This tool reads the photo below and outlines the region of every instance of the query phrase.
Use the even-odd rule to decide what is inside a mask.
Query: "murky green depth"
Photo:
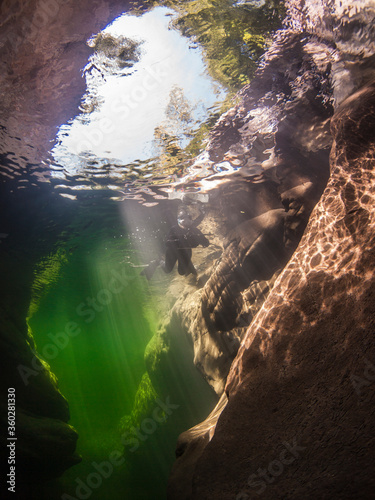
[[[90,113],[105,107],[105,99],[94,95],[81,118],[85,133],[83,138],[75,131],[72,135],[73,147],[56,156],[51,165],[51,182],[59,193],[76,205],[67,211],[74,216],[65,224],[61,219],[62,232],[51,253],[37,266],[28,320],[39,353],[49,364],[70,407],[71,423],[79,434],[77,451],[82,457],[82,462],[66,471],[60,480],[46,485],[43,492],[38,490],[38,500],[78,499],[117,500],[164,500],[178,435],[206,418],[218,399],[194,365],[192,348],[180,324],[167,321],[175,298],[168,292],[171,280],[186,280],[173,273],[167,276],[157,273],[150,283],[140,275],[141,265],[161,256],[163,236],[176,220],[176,207],[163,191],[152,192],[149,186],[166,186],[183,176],[190,161],[203,150],[208,132],[218,117],[228,106],[231,93],[249,81],[269,40],[270,32],[276,28],[283,16],[282,0],[258,2],[208,1],[202,2],[148,2],[155,6],[153,28],[157,18],[165,29],[154,33],[154,37],[174,36],[175,45],[166,37],[168,51],[149,61],[133,50],[147,44],[106,36],[113,50],[105,60],[113,70],[98,76],[101,85],[104,77],[114,84],[130,82],[131,72],[136,76],[135,83],[121,90],[109,117],[114,130],[106,135],[100,128],[89,133],[86,126]],[[156,158],[141,160],[141,145],[136,147],[134,161],[126,156],[135,143],[133,135],[137,132],[143,141],[153,110],[151,96],[159,109],[158,91],[162,95],[166,88],[166,76],[178,74],[179,67],[183,80],[171,80],[169,98],[163,101],[166,108],[159,126],[152,125],[151,136],[158,150]],[[165,60],[164,77],[155,77],[155,64]],[[119,133],[118,142],[124,158],[112,148],[113,132]],[[150,67],[154,70],[152,93],[146,92],[144,84],[150,77]],[[124,64],[122,51],[115,52],[125,42],[131,65]],[[212,103],[213,92],[228,97],[225,102]],[[128,141],[121,120],[131,127]],[[71,124],[61,129],[60,144]],[[90,63],[99,61],[102,54],[96,45],[97,55]],[[105,150],[105,157],[99,158],[96,146]],[[194,77],[204,75],[207,81],[204,85]],[[180,53],[172,54],[178,40]],[[144,77],[139,69],[147,65]],[[176,31],[185,36],[185,40],[178,38]],[[199,56],[192,65],[194,52]]]
[[[156,278],[151,285],[140,275],[139,258],[144,258],[135,249],[140,242],[133,246],[132,238],[120,217],[113,214],[99,224],[90,224],[69,241],[67,254],[60,268],[59,275],[34,306],[36,310],[29,321],[39,352],[50,365],[52,370],[58,377],[60,390],[69,401],[72,424],[79,433],[77,450],[83,460],[64,474],[57,489],[53,486],[50,498],[85,498],[90,493],[92,499],[164,499],[168,474],[174,459],[174,451],[178,434],[204,419],[217,401],[211,390],[192,364],[192,352],[185,337],[181,337],[180,348],[186,355],[182,386],[181,373],[177,373],[172,397],[152,393],[151,411],[142,417],[131,434],[121,435],[119,428],[121,418],[131,414],[138,387],[146,371],[144,360],[145,348],[156,331],[164,313],[162,306],[168,280]],[[167,414],[164,406],[167,402],[172,405]],[[184,384],[189,385],[189,391],[185,391]]]

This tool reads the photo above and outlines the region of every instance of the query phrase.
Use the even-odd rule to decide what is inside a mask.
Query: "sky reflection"
[[[196,128],[208,115],[208,109],[225,98],[225,91],[207,73],[201,49],[191,47],[191,42],[169,26],[173,11],[163,7],[159,7],[141,16],[122,15],[103,31],[116,36],[125,36],[142,42],[140,59],[131,69],[125,68],[104,77],[94,70],[86,74],[88,93],[99,96],[101,105],[91,113],[80,115],[61,127],[58,133],[58,143],[52,151],[54,159],[70,175],[95,173],[99,169],[107,168],[108,177],[126,174],[126,169],[117,169],[139,160],[145,160],[157,157],[158,149],[154,139],[155,128],[161,125],[167,130],[179,137],[181,147],[185,147],[189,139],[182,123],[175,119],[168,117],[166,111],[171,99],[171,92],[178,92],[190,109],[189,130]],[[147,168],[145,164],[137,168]]]

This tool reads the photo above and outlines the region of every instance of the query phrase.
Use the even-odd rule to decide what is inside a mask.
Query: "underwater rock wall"
[[[194,343],[195,363],[218,394],[222,393],[229,368],[245,330],[262,304],[278,274],[293,253],[302,235],[312,209],[321,196],[329,175],[329,152],[332,140],[329,130],[329,120],[333,112],[331,90],[329,83],[329,59],[326,55],[328,48],[324,47],[324,61],[321,54],[322,44],[300,33],[280,31],[276,36],[255,79],[238,93],[239,103],[222,116],[212,131],[206,153],[218,173],[204,180],[207,188],[212,184],[210,207],[220,213],[227,222],[223,235],[223,253],[208,274],[208,279],[201,293],[201,302],[196,310],[182,313],[184,325]],[[198,158],[197,163],[190,168],[191,175],[202,161]],[[232,172],[233,165],[240,169]],[[218,180],[221,188],[214,186]]]
[[[289,1],[288,27],[278,33],[255,80],[241,91],[242,102],[222,117],[212,135],[208,149],[215,162],[225,158],[226,151],[249,155],[264,161],[265,175],[270,167],[273,180],[281,183],[280,191],[287,190],[282,181],[294,183],[301,173],[323,181],[324,170],[315,171],[327,158],[318,154],[330,146],[330,179],[319,202],[313,211],[301,241],[249,328],[230,371],[225,391],[228,399],[225,409],[179,437],[178,456],[170,478],[169,498],[219,499],[280,498],[371,498],[373,490],[374,392],[372,386],[375,374],[374,319],[375,308],[374,291],[374,151],[375,89],[373,64],[375,11],[371,2],[359,2],[352,6],[347,2],[301,2]],[[261,131],[258,121],[265,116],[264,126],[272,122],[273,114],[265,112],[278,106],[278,95],[288,97],[278,115],[277,132],[268,144],[275,147],[269,158],[261,157],[265,149],[255,147]],[[217,322],[215,311],[222,301],[221,288],[209,312],[212,320]],[[218,282],[211,276],[204,289],[213,293]],[[233,255],[240,259],[241,252],[231,252],[228,245],[228,260]],[[254,118],[245,128],[244,121],[252,113]],[[262,115],[250,111],[264,108]]]
[[[53,196],[48,189],[40,189],[36,192],[31,189],[10,194],[2,192],[0,208],[4,218],[1,223],[4,232],[0,247],[0,286],[3,291],[0,326],[0,362],[2,373],[0,385],[4,397],[1,403],[1,438],[2,454],[6,449],[7,425],[6,418],[7,412],[5,395],[9,387],[15,390],[16,399],[17,461],[17,484],[20,491],[25,483],[49,479],[61,475],[64,470],[81,460],[75,453],[77,433],[68,423],[70,417],[68,403],[59,390],[56,377],[38,353],[27,319],[36,303],[38,294],[43,293],[43,289],[53,277],[53,272],[58,270],[60,256],[55,253],[61,243],[60,235],[72,213],[67,201]],[[38,279],[38,269],[46,273],[38,285],[38,291],[34,288]],[[7,463],[4,458],[2,468]]]
[[[32,339],[27,334],[27,326],[21,329],[2,308],[2,316],[0,328],[1,334],[1,351],[0,360],[2,368],[2,380],[1,385],[2,393],[6,394],[9,386],[15,389],[17,409],[16,413],[17,445],[17,463],[20,472],[18,476],[20,487],[25,482],[51,478],[60,475],[64,470],[80,461],[79,456],[74,454],[78,435],[74,429],[67,424],[69,417],[68,403],[59,391],[56,378],[50,370],[48,364],[41,360],[36,352]],[[6,450],[7,441],[5,440],[7,435],[5,417],[7,413],[5,397],[0,409],[2,414],[1,431],[1,441],[2,451]]]
[[[329,153],[332,141],[329,129],[329,120],[333,113],[332,87],[330,83],[331,48],[311,35],[293,30],[281,30],[276,34],[273,44],[267,52],[254,80],[237,94],[238,104],[222,116],[211,132],[207,149],[188,170],[185,182],[187,187],[201,183],[210,192],[210,208],[213,213],[220,213],[225,223],[221,229],[222,239],[222,254],[206,274],[206,280],[197,305],[188,311],[186,298],[177,302],[175,310],[194,345],[194,362],[211,386],[221,396],[229,368],[247,327],[261,306],[279,273],[293,253],[299,242],[313,208],[321,196],[329,176]],[[200,171],[206,162],[217,173],[199,181]]]
[[[321,201],[314,212],[299,248],[286,268],[250,328],[231,370],[226,390],[229,401],[219,420],[214,436],[197,463],[191,498],[207,499],[216,496],[220,498],[249,498],[266,490],[265,498],[372,498],[374,484],[372,465],[374,461],[374,393],[373,389],[375,349],[373,340],[375,311],[374,288],[374,151],[375,145],[373,135],[368,133],[368,127],[373,127],[375,118],[375,88],[372,83],[345,101],[334,117],[332,125],[335,141],[332,153],[332,176]]]

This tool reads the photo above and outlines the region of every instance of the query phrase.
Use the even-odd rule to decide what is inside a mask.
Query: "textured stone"
[[[227,398],[224,392],[219,401],[214,409],[204,421],[180,435],[178,441],[176,449],[176,461],[172,469],[169,482],[170,486],[168,493],[168,498],[173,499],[190,497],[192,493],[192,486],[191,479],[195,471],[197,463],[197,459],[203,452],[206,446],[213,436],[217,420],[227,403]],[[181,468],[185,472],[182,478],[180,472]]]
[[[283,272],[249,330],[230,372],[226,390],[230,400],[220,418],[213,438],[197,463],[191,498],[206,499],[214,497],[224,498],[250,498],[265,485],[265,498],[372,498],[374,483],[372,467],[374,460],[374,393],[373,388],[375,351],[373,337],[375,317],[374,274],[374,223],[374,159],[375,143],[373,135],[367,132],[375,126],[375,86],[370,84],[345,101],[334,116],[332,127],[335,140],[331,155],[332,173],[326,191],[313,213],[300,246]],[[259,469],[272,469],[271,464],[280,457],[285,443],[296,443],[301,447],[297,458],[280,473],[265,479]],[[219,468],[222,474],[214,474]]]
[[[223,235],[223,253],[207,275],[208,279],[198,300],[197,296],[192,300],[183,293],[184,298],[176,303],[175,310],[194,346],[194,361],[212,387],[220,395],[223,389],[228,371],[245,329],[261,306],[277,276],[294,251],[302,235],[311,212],[322,193],[329,175],[329,152],[332,140],[329,130],[329,119],[333,112],[329,83],[329,59],[317,66],[314,57],[322,52],[322,44],[295,32],[280,32],[266,55],[264,63],[253,82],[239,92],[237,105],[221,117],[211,133],[206,153],[211,160],[202,160],[202,155],[196,160],[197,176],[201,175],[202,162],[211,163],[211,167],[219,173],[205,180],[204,187],[210,190],[210,210],[222,216],[222,222],[214,221],[213,228],[203,222],[202,231]],[[196,183],[193,163],[185,180],[187,187],[191,181]],[[238,171],[225,172],[234,166],[242,166]],[[209,265],[210,259],[205,257],[205,266]],[[325,55],[329,50],[324,46]]]
[[[282,182],[279,191],[282,205],[288,210],[295,209],[302,185],[309,189],[314,183],[312,178],[297,182],[301,172],[309,174],[322,159],[315,152],[330,146],[331,139],[327,129],[332,111],[331,132],[334,140],[330,154],[330,179],[318,204],[313,210],[301,242],[250,325],[230,370],[226,390],[228,402],[208,440],[203,430],[197,447],[197,435],[191,436],[192,446],[184,445],[186,456],[178,456],[170,482],[171,498],[204,500],[214,498],[243,500],[260,496],[267,498],[372,498],[374,483],[374,405],[375,351],[373,337],[375,316],[374,297],[374,151],[375,89],[373,83],[373,26],[374,10],[369,1],[353,7],[347,2],[308,2],[289,1],[289,28],[278,33],[255,80],[241,91],[243,100],[220,120],[212,135],[208,148],[214,161],[220,161],[231,150],[250,155],[250,166],[256,165],[263,159],[263,177],[273,169],[272,180]],[[267,159],[261,156],[264,150],[256,141],[268,142],[263,131],[273,112],[263,121],[253,112],[255,123],[244,124],[252,109],[267,109],[261,102],[268,90],[267,102],[278,116],[278,131],[275,136],[277,146]],[[324,99],[332,102],[333,108],[324,121],[313,118],[312,108],[300,104],[313,102],[315,113],[328,112]],[[290,101],[280,108],[275,96],[279,93]],[[185,489],[175,496],[177,481],[185,482]],[[253,181],[262,181],[253,172]],[[212,298],[211,316],[216,306]],[[306,210],[306,216],[311,213],[312,204]],[[302,152],[299,163],[294,160]],[[180,439],[189,440],[187,433]],[[285,171],[282,180],[278,173]]]
[[[284,240],[288,222],[288,213],[283,209],[275,209],[267,212],[255,218],[246,221],[239,225],[228,234],[224,246],[224,251],[210,278],[205,286],[202,299],[202,308],[204,317],[211,330],[228,331],[239,324],[239,314],[243,307],[241,292],[245,289],[254,281],[263,281],[271,279],[273,274],[285,264],[288,258],[288,253],[285,248]]]
[[[22,474],[22,481],[29,480],[35,481],[40,480],[44,481],[61,475],[65,470],[81,461],[81,459],[75,452],[76,444],[78,436],[75,430],[65,422],[63,422],[55,418],[48,418],[26,413],[19,409],[17,413],[16,428],[17,426],[17,465]],[[57,456],[56,449],[59,452]]]

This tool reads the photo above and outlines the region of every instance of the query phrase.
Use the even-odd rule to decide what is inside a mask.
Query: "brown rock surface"
[[[198,461],[194,474],[192,498],[203,499],[255,498],[262,493],[266,499],[293,498],[372,498],[374,485],[374,407],[375,349],[373,340],[375,319],[374,273],[375,265],[374,155],[375,99],[375,84],[370,84],[346,100],[337,111],[332,122],[332,131],[335,140],[331,155],[331,177],[324,195],[314,211],[300,245],[250,327],[230,372],[226,389],[229,401],[219,420],[215,434]]]
[[[331,128],[334,140],[330,158],[331,177],[320,201],[313,212],[300,244],[252,322],[230,371],[227,387],[228,404],[208,436],[205,429],[181,436],[184,452],[178,456],[170,481],[169,498],[189,499],[312,498],[372,498],[374,470],[374,395],[372,385],[375,378],[374,315],[374,140],[374,41],[372,26],[375,13],[371,2],[361,1],[354,6],[347,2],[322,2],[290,0],[288,6],[289,28],[278,33],[255,80],[241,91],[242,101],[219,120],[207,148],[212,160],[218,162],[241,158],[244,164],[242,174],[257,183],[265,179],[278,183],[279,202],[288,210],[301,208],[299,187],[322,179],[323,170],[312,176],[317,166],[324,164],[323,150],[330,145],[331,138],[326,130],[333,113]],[[224,286],[215,294],[221,278],[207,283],[204,292],[210,318],[215,324]],[[277,131],[272,139],[268,125],[271,119],[277,119]],[[317,191],[304,211],[307,219],[318,195]],[[244,300],[241,315],[250,309],[250,303]],[[227,304],[236,312],[241,308],[231,303]],[[334,105],[330,113],[327,107],[328,101]]]

